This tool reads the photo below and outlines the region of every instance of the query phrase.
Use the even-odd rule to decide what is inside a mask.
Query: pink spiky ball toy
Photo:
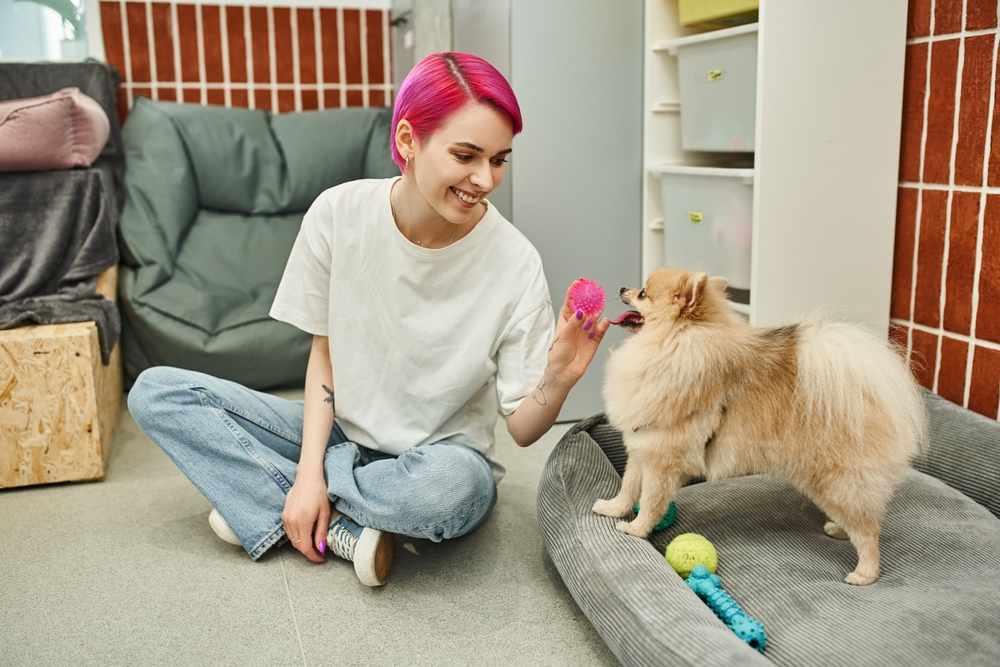
[[[574,312],[578,310],[582,311],[586,317],[594,317],[604,309],[606,295],[604,288],[591,279],[580,279],[575,282],[570,290],[570,305]]]

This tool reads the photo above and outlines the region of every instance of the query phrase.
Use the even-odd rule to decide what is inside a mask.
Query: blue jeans
[[[145,433],[160,446],[225,519],[254,561],[271,547],[286,540],[280,516],[294,479],[301,448],[304,402],[286,400],[201,373],[168,367],[152,367],[141,374],[128,395],[130,413]],[[447,441],[411,448],[396,457],[349,442],[340,427],[334,424],[324,460],[328,494],[336,509],[366,527],[436,541],[470,533],[487,518],[498,499],[494,477],[486,457],[467,446]]]

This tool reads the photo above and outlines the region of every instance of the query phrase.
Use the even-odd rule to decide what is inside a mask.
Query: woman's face
[[[505,172],[506,157],[511,151],[513,133],[510,120],[490,106],[472,102],[456,112],[434,133],[423,141],[413,143],[410,167],[419,191],[436,212],[451,223],[461,224],[467,222],[473,215],[478,203],[501,183]]]

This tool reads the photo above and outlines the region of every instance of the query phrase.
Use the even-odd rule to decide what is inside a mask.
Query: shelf
[[[651,112],[656,113],[680,113],[680,102],[658,102],[652,106]]]
[[[742,179],[743,183],[748,185],[753,183],[755,170],[751,167],[740,167],[706,166],[687,164],[659,163],[647,167],[648,172],[654,174],[661,174],[665,173],[672,174],[715,177],[738,178]]]
[[[744,34],[758,32],[758,23],[752,23],[725,29],[706,32],[679,38],[659,40],[653,43],[652,50],[656,52],[667,52],[671,55],[677,55],[677,50],[682,47],[726,38]]]

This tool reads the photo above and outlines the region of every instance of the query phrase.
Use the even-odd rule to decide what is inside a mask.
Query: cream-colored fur
[[[609,500],[598,500],[592,510],[608,517],[625,517],[638,501],[642,509],[633,522],[618,522],[619,531],[645,539],[665,512],[678,491],[691,478],[704,477],[710,482],[741,475],[764,473],[781,476],[808,497],[831,519],[823,528],[832,537],[851,540],[859,555],[858,567],[845,578],[848,583],[865,586],[879,579],[879,535],[887,503],[926,437],[926,415],[919,392],[906,365],[887,342],[849,324],[808,320],[776,329],[753,328],[731,310],[725,298],[725,280],[679,269],[660,269],[651,275],[644,290],[622,290],[622,300],[643,315],[634,335],[612,353],[607,365],[604,395],[609,422],[623,433],[628,460],[619,495]]]

